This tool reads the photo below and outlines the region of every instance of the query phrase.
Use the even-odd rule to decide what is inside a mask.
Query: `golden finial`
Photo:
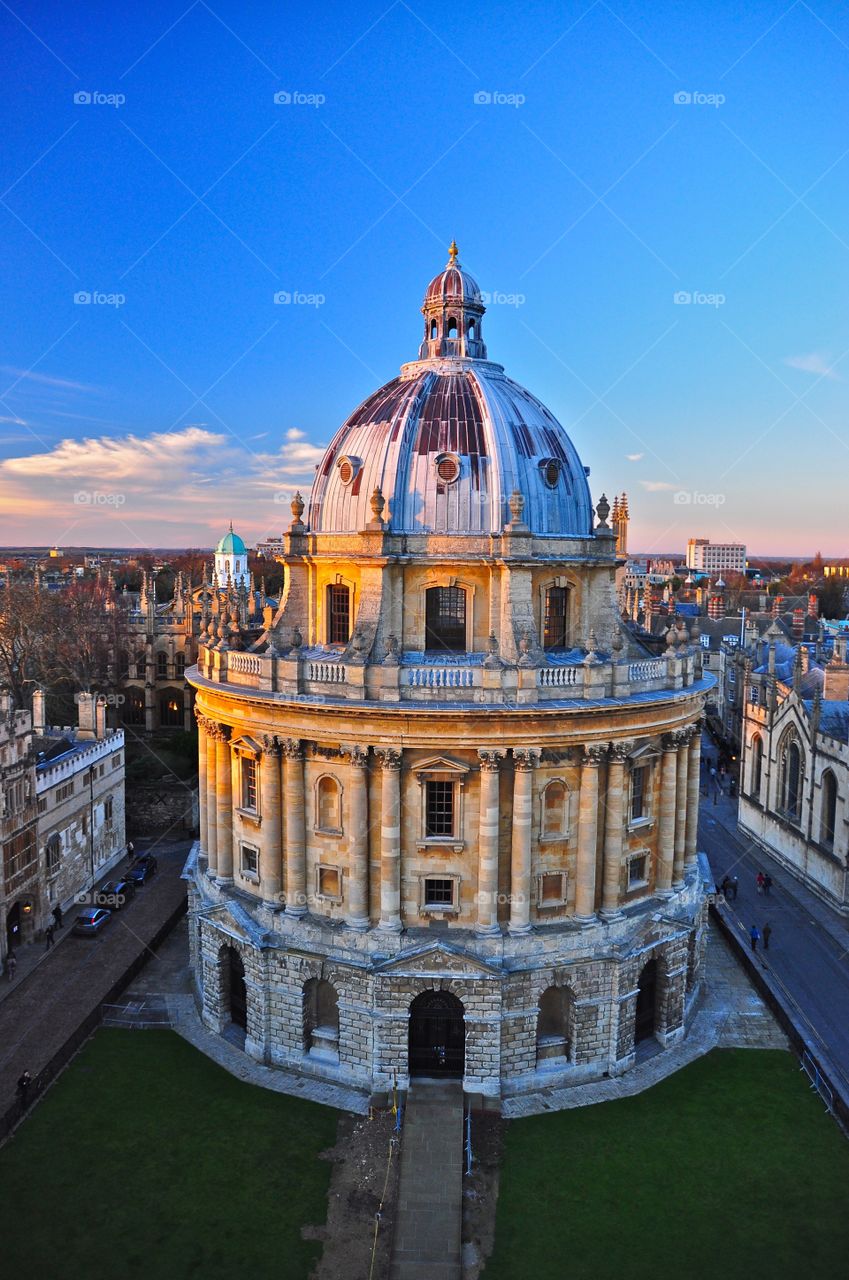
[[[452,267],[456,265],[458,254],[458,248],[456,242],[453,238],[449,250],[449,266]]]

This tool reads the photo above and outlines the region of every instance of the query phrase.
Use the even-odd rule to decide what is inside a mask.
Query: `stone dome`
[[[418,360],[402,366],[400,375],[369,396],[343,423],[318,466],[311,494],[308,519],[312,533],[356,533],[374,519],[370,497],[379,486],[386,503],[384,515],[390,533],[499,534],[511,520],[510,499],[516,490],[525,498],[522,518],[532,534],[583,538],[592,534],[592,508],[586,472],[568,435],[552,413],[531,393],[505,376],[503,367],[487,360],[479,324],[485,310],[477,284],[456,262],[456,245],[452,245],[449,263],[429,284],[424,303],[425,335]]]

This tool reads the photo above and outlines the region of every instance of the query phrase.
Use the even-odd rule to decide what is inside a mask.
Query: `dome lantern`
[[[487,360],[487,351],[481,335],[481,323],[485,308],[480,290],[475,280],[459,263],[456,241],[452,241],[449,251],[449,259],[443,271],[433,278],[427,288],[421,310],[425,318],[425,331],[419,354],[419,359],[440,358],[466,358]]]

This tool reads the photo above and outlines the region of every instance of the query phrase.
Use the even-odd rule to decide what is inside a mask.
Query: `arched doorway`
[[[409,1038],[409,1076],[433,1076],[461,1078],[464,1072],[464,1052],[465,1034],[463,1005],[457,997],[446,991],[427,990],[416,997],[410,1005]]]
[[[655,1030],[656,991],[657,983],[657,961],[651,958],[642,970],[639,977],[635,1021],[635,1044],[653,1037]]]
[[[20,901],[17,901],[10,910],[7,917],[7,942],[9,952],[22,943],[21,917],[21,908]]]
[[[244,964],[241,956],[235,948],[228,946],[226,960],[226,977],[229,1000],[230,1023],[242,1030],[247,1030],[247,999]]]

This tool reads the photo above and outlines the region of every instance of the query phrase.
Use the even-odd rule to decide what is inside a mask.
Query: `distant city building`
[[[35,938],[51,920],[54,906],[69,907],[80,893],[88,891],[119,862],[126,852],[124,805],[124,731],[106,728],[106,700],[89,693],[79,694],[79,725],[57,729],[44,725],[44,693],[35,690],[32,713],[11,709],[10,694],[0,693],[0,804],[0,836],[3,848],[2,884],[0,888],[0,955]]]
[[[849,562],[826,565],[823,566],[823,574],[826,578],[833,577],[849,577]]]
[[[744,573],[746,569],[746,548],[744,544],[732,543],[713,543],[703,538],[693,538],[688,541],[686,560],[686,566],[689,570],[705,573],[710,575],[720,573]]]

